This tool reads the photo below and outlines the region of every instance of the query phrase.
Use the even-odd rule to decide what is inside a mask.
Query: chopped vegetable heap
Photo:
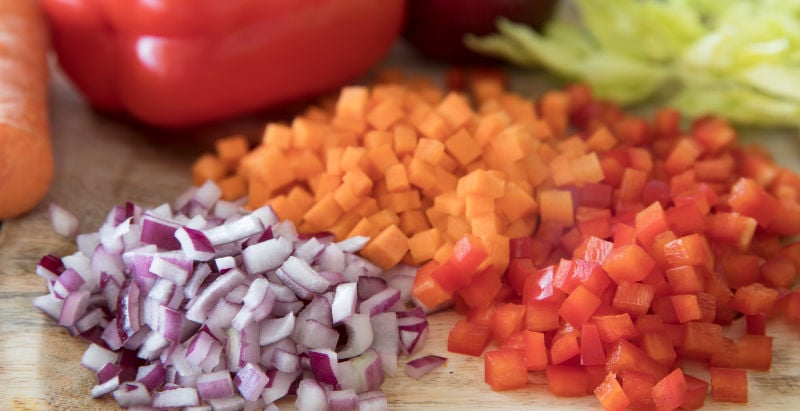
[[[750,0],[731,2],[708,0],[624,0],[614,1],[574,0],[579,13],[575,17],[563,12],[560,19],[551,21],[542,34],[525,25],[504,20],[497,22],[498,33],[484,37],[466,36],[464,41],[473,50],[499,57],[524,67],[543,67],[568,80],[587,82],[597,96],[623,104],[638,103],[668,89],[669,104],[691,115],[717,114],[736,122],[757,125],[797,126],[800,115],[800,35],[796,24],[800,16],[800,3],[790,0]]]

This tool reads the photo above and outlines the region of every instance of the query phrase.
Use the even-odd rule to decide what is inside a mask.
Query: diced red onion
[[[182,252],[189,258],[198,261],[207,261],[214,258],[216,251],[214,246],[202,231],[183,226],[176,230],[174,235],[181,247]]]
[[[397,303],[400,299],[400,291],[393,288],[387,288],[362,301],[359,305],[358,311],[363,314],[374,315],[387,311]]]
[[[330,411],[339,411],[358,410],[358,396],[354,390],[333,390],[326,392],[327,406]]]
[[[358,395],[358,411],[389,411],[388,401],[384,392],[377,390],[360,393]]]
[[[200,289],[204,282],[212,273],[211,267],[207,264],[197,264],[192,275],[183,290],[185,298],[191,298],[195,297]]]
[[[277,369],[284,372],[292,372],[300,370],[300,363],[299,358],[295,354],[282,349],[277,349],[273,351],[271,361],[272,365]]]
[[[53,291],[56,297],[64,299],[70,294],[81,289],[88,290],[89,288],[84,279],[73,269],[67,269],[57,277],[53,285]]]
[[[126,285],[121,288],[116,313],[116,321],[118,333],[123,344],[141,328],[140,304],[141,298],[139,287],[135,281],[128,280]]]
[[[178,285],[185,285],[189,276],[193,271],[193,265],[192,260],[187,259],[175,254],[171,255],[164,253],[159,253],[154,256],[150,266],[150,272],[162,278],[165,278]]]
[[[204,230],[203,233],[213,246],[239,241],[261,232],[265,229],[260,220],[256,215],[248,214],[236,220]]]
[[[226,219],[231,217],[240,213],[241,208],[237,203],[223,200],[216,201],[213,211],[213,215],[218,218],[222,219]]]
[[[159,248],[165,250],[178,250],[182,246],[175,236],[176,231],[180,226],[179,224],[169,221],[162,217],[158,216],[151,212],[145,212],[141,220],[140,241],[146,244],[154,244]]]
[[[267,373],[269,380],[262,394],[265,403],[272,403],[288,394],[292,384],[300,374],[300,372],[286,373],[273,369]]]
[[[95,327],[105,327],[108,323],[105,318],[105,312],[100,308],[95,308],[76,321],[73,327],[76,334],[81,334]]]
[[[144,342],[151,331],[148,325],[144,325],[132,335],[123,343],[123,347],[128,350],[138,350]]]
[[[113,395],[118,404],[122,407],[131,407],[139,405],[149,405],[151,401],[151,395],[147,388],[141,382],[125,382],[120,385]]]
[[[89,301],[91,294],[88,290],[79,290],[69,294],[64,300],[58,323],[63,326],[69,327],[74,325],[75,322],[85,314],[88,307]]]
[[[388,286],[386,281],[384,278],[372,276],[362,276],[357,279],[358,289],[358,296],[359,300],[366,300],[379,292],[385,290]]]
[[[59,299],[54,296],[54,294],[47,294],[35,297],[33,301],[34,306],[35,306],[52,318],[57,320],[60,316],[63,307],[64,301],[63,299]]]
[[[71,238],[75,236],[77,232],[79,223],[78,218],[72,213],[63,207],[52,202],[49,206],[49,217],[51,225],[56,233],[62,236]]]
[[[222,327],[230,325],[242,306],[241,304],[232,303],[226,299],[220,299],[209,312],[205,323],[212,326],[218,327]]]
[[[161,362],[153,362],[149,364],[139,367],[136,374],[135,381],[140,382],[151,392],[165,384],[166,380],[166,369]]]
[[[243,410],[245,404],[245,400],[241,397],[237,395],[235,395],[228,397],[224,398],[212,399],[207,400],[213,411],[238,411]]]
[[[160,391],[155,391],[152,396],[151,405],[158,408],[177,408],[198,405],[200,401],[196,389],[192,387],[179,387],[177,388],[167,389]]]
[[[407,362],[404,368],[405,374],[414,379],[418,379],[434,370],[435,369],[442,366],[446,363],[446,359],[447,358],[435,355],[427,355]]]
[[[96,372],[100,370],[105,364],[110,363],[115,364],[119,358],[119,354],[113,351],[107,349],[96,344],[89,344],[81,359],[81,364],[85,367]]]
[[[234,379],[234,384],[243,398],[249,401],[256,401],[261,395],[269,380],[268,380],[267,376],[258,364],[248,362],[243,367],[238,370]]]
[[[235,257],[231,256],[226,256],[217,258],[213,260],[218,272],[223,272],[230,269],[237,267],[237,262]]]
[[[218,277],[201,292],[194,300],[194,302],[187,311],[185,317],[190,320],[200,323],[204,321],[209,310],[219,299],[223,297],[246,279],[245,275],[239,269],[232,269]]]
[[[309,359],[310,368],[316,379],[320,382],[334,387],[339,384],[338,377],[338,356],[333,350],[327,349],[314,349],[306,351]]]
[[[345,252],[352,253],[358,252],[364,247],[369,240],[369,237],[363,236],[353,236],[341,241],[336,243],[339,248]]]
[[[313,293],[322,293],[330,287],[331,283],[310,266],[307,262],[294,256],[289,256],[280,267],[280,271],[276,271],[276,274],[281,272],[286,274],[291,280],[303,289]],[[299,297],[299,293],[293,288],[291,284],[285,284],[289,286]]]
[[[222,192],[218,185],[211,180],[206,180],[197,190],[192,197],[192,200],[198,203],[205,209],[210,209],[220,199]]]
[[[201,374],[198,378],[197,383],[197,391],[201,398],[205,400],[214,399],[226,398],[234,395],[234,388],[230,372],[227,370],[222,370],[214,372]]]
[[[150,332],[147,336],[138,350],[137,355],[141,358],[149,361],[157,359],[163,351],[165,349],[170,345],[170,341],[166,339],[161,335],[155,332]]]
[[[95,273],[92,269],[90,259],[85,255],[78,252],[71,255],[66,256],[62,258],[62,262],[64,265],[65,269],[72,269],[83,278],[89,289],[93,289],[99,285],[99,273]]]
[[[352,389],[358,393],[379,389],[385,379],[380,358],[376,352],[370,349],[361,354],[361,355],[339,363],[338,368],[339,382],[342,389]]]
[[[357,300],[357,284],[350,282],[337,285],[333,301],[331,305],[332,321],[333,324],[337,324],[347,319],[355,313]]]
[[[198,366],[203,362],[212,350],[212,346],[221,344],[213,335],[205,331],[200,331],[190,342],[186,349],[185,358],[191,364]]]
[[[98,246],[101,246],[100,241],[100,236],[98,232],[91,233],[85,233],[79,234],[75,236],[75,241],[77,246],[77,250],[81,253],[85,255],[90,256],[95,251]]]
[[[329,326],[314,319],[308,319],[301,322],[296,322],[295,331],[292,338],[299,343],[311,349],[327,348],[332,349],[336,347],[339,339],[339,333]]]
[[[297,391],[297,396],[295,402],[295,406],[301,411],[323,411],[328,410],[328,401],[325,392],[318,382],[313,379],[307,378],[303,378],[300,382]]]
[[[375,349],[381,358],[382,364],[385,372],[391,376],[395,375],[397,370],[397,358],[399,351],[399,332],[396,313],[392,312],[386,312],[370,317],[374,337],[371,348]]]
[[[121,368],[113,362],[108,362],[99,369],[96,373],[98,384],[102,384],[106,382],[115,377],[119,377],[121,372]]]
[[[294,302],[298,301],[298,297],[291,289],[284,285],[280,283],[276,282],[271,282],[270,287],[272,291],[276,298],[276,302]]]
[[[361,354],[370,347],[373,341],[373,331],[370,320],[370,316],[367,314],[358,313],[351,316],[343,322],[347,335],[346,343],[337,353],[339,359],[346,359],[354,357]]]
[[[249,286],[247,283],[242,283],[237,286],[232,290],[226,294],[224,298],[229,301],[238,304],[242,304],[245,296],[247,293]]]
[[[266,319],[261,322],[260,335],[259,342],[262,346],[274,343],[282,339],[291,336],[295,327],[295,314],[291,312],[281,318]]]
[[[321,254],[326,247],[326,245],[320,242],[315,236],[305,241],[303,241],[298,245],[296,245],[294,251],[293,255],[302,260],[310,264]]]
[[[340,273],[344,271],[346,267],[346,260],[345,253],[339,245],[338,243],[331,243],[326,246],[318,256],[317,263],[321,267],[323,267],[327,270],[333,272]]]
[[[104,395],[113,392],[118,389],[120,384],[120,380],[118,376],[116,376],[100,384],[93,386],[90,391],[92,398],[96,398]]]

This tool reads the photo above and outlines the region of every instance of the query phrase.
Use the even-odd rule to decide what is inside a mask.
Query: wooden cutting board
[[[257,116],[217,126],[177,133],[152,130],[96,113],[87,107],[58,71],[53,69],[51,113],[57,172],[49,195],[34,211],[19,219],[4,222],[0,231],[0,410],[117,410],[112,399],[90,399],[89,391],[94,382],[94,373],[79,366],[80,358],[87,344],[70,336],[31,304],[33,298],[46,292],[45,281],[33,274],[38,258],[46,254],[61,256],[74,252],[74,242],[53,234],[47,219],[47,203],[57,202],[80,216],[82,232],[95,231],[112,206],[128,200],[150,207],[172,200],[190,184],[189,168],[193,159],[202,151],[210,148],[210,139],[239,131],[256,139],[269,116]],[[431,316],[432,329],[422,354],[433,353],[448,357],[447,365],[417,381],[401,375],[387,380],[384,387],[393,410],[599,409],[599,402],[592,396],[575,399],[556,398],[547,391],[542,374],[531,374],[532,384],[523,389],[500,393],[491,391],[483,382],[483,359],[451,354],[446,351],[446,339],[449,328],[458,317],[451,311]],[[800,328],[776,319],[769,323],[769,333],[775,336],[773,366],[769,373],[749,372],[750,403],[746,406],[714,403],[708,398],[707,409],[798,409],[800,404]],[[762,130],[745,134],[762,142],[776,155],[778,161],[800,172],[800,140],[794,130]],[[443,67],[421,62],[405,48],[399,46],[384,64],[441,77]],[[517,72],[512,75],[512,89],[531,96],[554,84],[546,76]],[[697,376],[707,380],[707,371],[689,364]],[[735,324],[729,332],[741,332],[742,324]],[[291,401],[286,401],[281,408],[295,409]]]

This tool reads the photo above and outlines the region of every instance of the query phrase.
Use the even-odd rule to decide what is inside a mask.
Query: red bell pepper
[[[209,122],[329,91],[362,74],[386,53],[400,33],[405,13],[406,0],[298,0],[290,1],[256,0],[43,0],[42,4],[51,23],[54,45],[61,67],[93,105],[101,109],[128,112],[143,122],[163,126],[183,126]]]

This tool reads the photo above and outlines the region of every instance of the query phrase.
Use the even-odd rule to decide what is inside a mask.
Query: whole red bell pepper
[[[387,53],[402,29],[406,0],[41,0],[51,24],[53,45],[64,72],[95,107],[106,110],[125,111],[145,123],[162,126],[186,126],[210,122],[318,94],[338,87],[364,73]]]

